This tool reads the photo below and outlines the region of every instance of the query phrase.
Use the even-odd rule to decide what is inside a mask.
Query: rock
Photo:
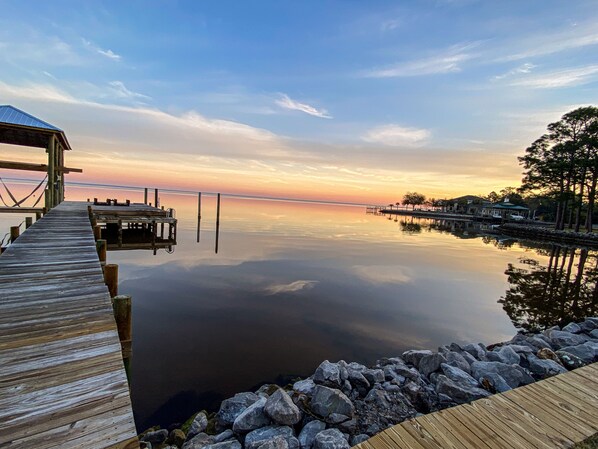
[[[216,420],[219,428],[225,429],[223,428],[231,427],[238,415],[251,405],[259,400],[259,396],[253,393],[243,392],[245,393],[238,393],[232,398],[227,399],[222,402],[219,410],[216,416]]]
[[[258,447],[258,449],[288,449],[288,444],[286,440],[282,437],[280,436],[265,441],[261,443]]]
[[[279,387],[266,401],[264,409],[265,413],[275,422],[284,425],[293,425],[297,423],[301,420],[302,414],[298,407],[294,404],[292,400],[286,392]]]
[[[213,436],[208,435],[205,433],[200,433],[191,439],[190,439],[183,444],[182,449],[200,449],[205,446],[213,444],[214,440]]]
[[[544,348],[548,349],[553,350],[553,347],[549,340],[544,336],[542,335],[535,335],[533,336],[529,336],[526,340],[533,346],[538,349],[542,349]]]
[[[376,408],[382,410],[388,409],[390,405],[389,402],[389,398],[387,394],[382,390],[372,389],[365,398],[365,402],[376,404],[375,405]]]
[[[558,361],[559,359],[556,353],[551,350],[547,348],[543,348],[538,350],[536,356],[541,359]]]
[[[376,383],[378,383],[383,382],[385,378],[383,370],[379,369],[367,369],[362,372],[363,376],[367,379],[370,385],[372,386]]]
[[[340,377],[341,382],[348,380],[348,365],[344,360],[340,360],[340,361],[336,363],[339,369]]]
[[[219,443],[230,439],[234,437],[234,432],[230,429],[228,429],[223,432],[215,436],[214,437],[214,443]]]
[[[569,323],[569,324],[562,328],[562,331],[569,332],[575,334],[577,334],[581,332],[582,330],[582,328],[577,324],[573,322]]]
[[[598,323],[595,322],[591,320],[586,319],[583,323],[579,323],[579,325],[582,331],[589,334],[592,330],[594,330],[598,328]]]
[[[314,413],[323,418],[327,418],[330,414],[335,413],[352,417],[354,413],[354,406],[347,396],[337,389],[334,389],[319,385],[317,385],[314,389],[313,395],[311,401],[311,408]]]
[[[341,387],[343,383],[341,379],[341,375],[340,370],[338,365],[325,360],[319,365],[314,374],[313,379],[314,383],[336,388]]]
[[[323,430],[316,435],[313,447],[316,449],[349,449],[350,447],[342,432],[337,429],[332,428],[332,429]]]
[[[500,375],[506,382],[512,388],[534,382],[534,379],[521,367],[517,365],[509,365],[499,362],[492,362],[476,361],[471,365],[472,372],[472,376],[477,379],[482,377],[486,377],[490,374],[495,373]]]
[[[477,359],[469,353],[465,351],[463,351],[459,353],[467,362],[470,365],[476,361]]]
[[[585,362],[576,356],[562,350],[560,350],[555,353],[558,355],[560,361],[566,368],[570,370],[585,366]]]
[[[432,351],[428,350],[410,350],[403,353],[402,357],[406,362],[411,364],[417,368],[419,368],[419,364],[421,360],[424,356],[433,355]]]
[[[596,359],[598,355],[598,344],[591,342],[587,342],[576,346],[569,346],[561,348],[561,350],[577,357],[587,364],[593,363]]]
[[[501,362],[508,364],[520,364],[520,356],[509,346],[503,346],[497,353],[499,357]]]
[[[311,379],[306,379],[294,383],[293,388],[296,391],[303,394],[310,395],[313,391],[315,384],[313,380]]]
[[[233,431],[236,433],[244,433],[266,426],[270,424],[270,418],[265,412],[264,408],[267,402],[266,398],[262,397],[256,402],[251,405],[238,415],[233,424]]]
[[[287,426],[268,426],[251,431],[253,432],[248,433],[245,439],[245,449],[257,449],[262,444],[268,440],[271,440],[280,437],[286,440],[289,449],[299,449],[299,443],[295,436],[292,428]]]
[[[446,359],[444,355],[439,353],[434,353],[436,354],[426,355],[421,358],[418,369],[421,374],[427,377],[433,372],[437,371],[440,367],[442,363],[446,363]]]
[[[382,387],[385,391],[394,392],[400,392],[401,390],[400,386],[395,383],[388,382],[384,382],[382,385]],[[406,378],[402,378],[403,380],[404,381],[405,379]],[[404,382],[399,382],[402,384]]]
[[[366,388],[366,389],[370,388],[370,383],[364,375],[362,371],[357,370],[353,369],[349,366],[347,369],[348,375],[348,380],[353,386],[358,387]]]
[[[456,367],[449,365],[445,363],[441,363],[441,368],[443,372],[446,377],[460,385],[463,385],[469,387],[479,387],[478,381],[464,371]]]
[[[527,354],[536,352],[536,348],[532,345],[527,343],[525,344],[513,344],[509,345],[509,347],[519,354]]]
[[[553,360],[545,359],[541,359],[532,355],[528,356],[529,367],[530,371],[541,379],[543,379],[559,374],[567,372],[567,369],[558,363]]]
[[[200,433],[205,431],[208,425],[208,420],[206,414],[203,412],[199,412],[195,417],[191,424],[187,433],[187,439],[191,439],[196,435]]]
[[[419,381],[421,377],[420,372],[415,368],[411,367],[411,368],[405,365],[393,365],[392,368],[394,375],[393,379],[396,379],[396,376],[400,376],[414,381]]]
[[[168,438],[169,434],[168,430],[164,429],[159,429],[161,430],[147,432],[142,436],[140,440],[142,441],[151,443],[153,445],[159,445],[165,442]]]
[[[359,435],[355,435],[351,440],[351,446],[356,446],[356,445],[368,440],[370,438],[369,435],[365,434],[357,434]]]
[[[351,419],[349,417],[345,415],[334,413],[332,413],[327,417],[326,422],[334,425],[342,423]]]
[[[299,444],[301,449],[311,449],[314,443],[315,437],[318,433],[326,428],[326,424],[323,422],[318,420],[314,420],[306,424],[301,431],[298,437]]]
[[[344,433],[349,434],[354,434],[357,428],[358,423],[357,419],[353,418],[342,422],[335,426]]]
[[[501,375],[494,373],[488,373],[479,379],[479,382],[484,388],[492,393],[501,393],[512,389],[507,383]]]
[[[463,350],[471,355],[477,360],[482,361],[486,360],[486,352],[479,344],[473,345],[475,344],[468,344],[464,346],[463,345]]]
[[[458,384],[447,377],[443,375],[439,375],[437,384],[436,385],[436,392],[440,394],[444,394],[450,397],[454,401],[459,404],[470,402],[474,400],[490,396],[489,392],[483,389],[475,387],[471,387],[462,384]]]
[[[460,369],[470,375],[470,363],[466,360],[464,356],[457,352],[450,351],[443,354],[447,360],[446,364],[456,367]]]
[[[203,447],[203,449],[242,449],[242,445],[236,440],[228,440],[230,441],[226,441],[218,443],[208,445]]]
[[[169,443],[174,445],[177,447],[181,447],[184,443],[186,439],[186,435],[185,434],[182,430],[177,428],[178,429],[174,429],[169,433],[168,440]]]
[[[264,384],[254,393],[258,394],[261,397],[265,397],[266,399],[279,388],[278,385],[274,384]]]
[[[595,329],[591,331],[590,330],[589,335],[591,338],[598,339],[598,329]]]
[[[550,340],[553,346],[559,349],[570,346],[576,346],[584,343],[587,341],[587,337],[579,334],[575,334],[568,332],[564,331],[552,330],[549,334]]]
[[[368,368],[364,365],[360,364],[356,362],[350,362],[348,365],[348,367],[354,370],[360,371],[361,372],[366,370]]]
[[[493,351],[486,353],[486,358],[488,361],[497,362],[503,363],[503,358],[502,360],[498,353],[498,352]]]

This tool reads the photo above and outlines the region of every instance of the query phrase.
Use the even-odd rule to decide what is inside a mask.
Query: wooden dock
[[[0,448],[98,448],[139,448],[130,400],[130,394],[109,294],[105,285],[88,214],[87,203],[63,202],[28,229],[0,256]]]
[[[598,362],[582,368],[500,394],[409,420],[392,427],[356,446],[360,449],[509,449],[524,448],[541,449],[568,448],[598,432]]]

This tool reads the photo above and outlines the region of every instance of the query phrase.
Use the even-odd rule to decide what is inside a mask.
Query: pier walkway
[[[390,428],[355,447],[361,449],[467,449],[568,448],[598,432],[598,362],[576,370],[490,397],[409,420]]]
[[[131,406],[130,395],[108,289],[105,285],[87,209],[87,202],[63,202],[28,229],[0,256],[0,448],[115,448],[139,448]]]

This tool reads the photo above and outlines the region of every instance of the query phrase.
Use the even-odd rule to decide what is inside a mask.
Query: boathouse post
[[[106,264],[104,268],[104,279],[105,283],[108,288],[111,298],[118,296],[118,264]]]
[[[144,188],[144,204],[148,205],[148,188]]]
[[[29,216],[25,218],[25,224],[27,230],[33,223],[33,221],[32,217]]]
[[[96,243],[96,246],[100,262],[103,265],[101,266],[105,265],[106,260],[107,242],[105,239],[98,239]]]
[[[112,298],[113,309],[121,347],[123,360],[127,374],[129,378],[129,371],[130,359],[132,351],[132,299],[130,295],[118,295]]]
[[[20,233],[20,227],[18,226],[11,226],[10,231],[10,239],[11,243],[13,242],[19,237]]]
[[[157,188],[156,187],[154,194],[154,207],[159,208],[159,199],[158,192],[159,192]]]

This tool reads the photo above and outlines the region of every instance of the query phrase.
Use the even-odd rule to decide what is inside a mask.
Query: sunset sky
[[[400,200],[405,191],[418,191],[435,198],[484,193],[520,183],[521,173],[516,157],[555,120],[574,107],[598,103],[598,4],[594,1],[512,1],[432,0],[392,2],[362,1],[101,1],[0,2],[0,104],[12,104],[64,130],[74,150],[67,155],[67,165],[83,168],[85,174],[71,174],[67,180],[273,196],[378,203]],[[41,162],[43,150],[0,145],[2,159]],[[3,176],[35,177],[27,172],[3,172]]]

